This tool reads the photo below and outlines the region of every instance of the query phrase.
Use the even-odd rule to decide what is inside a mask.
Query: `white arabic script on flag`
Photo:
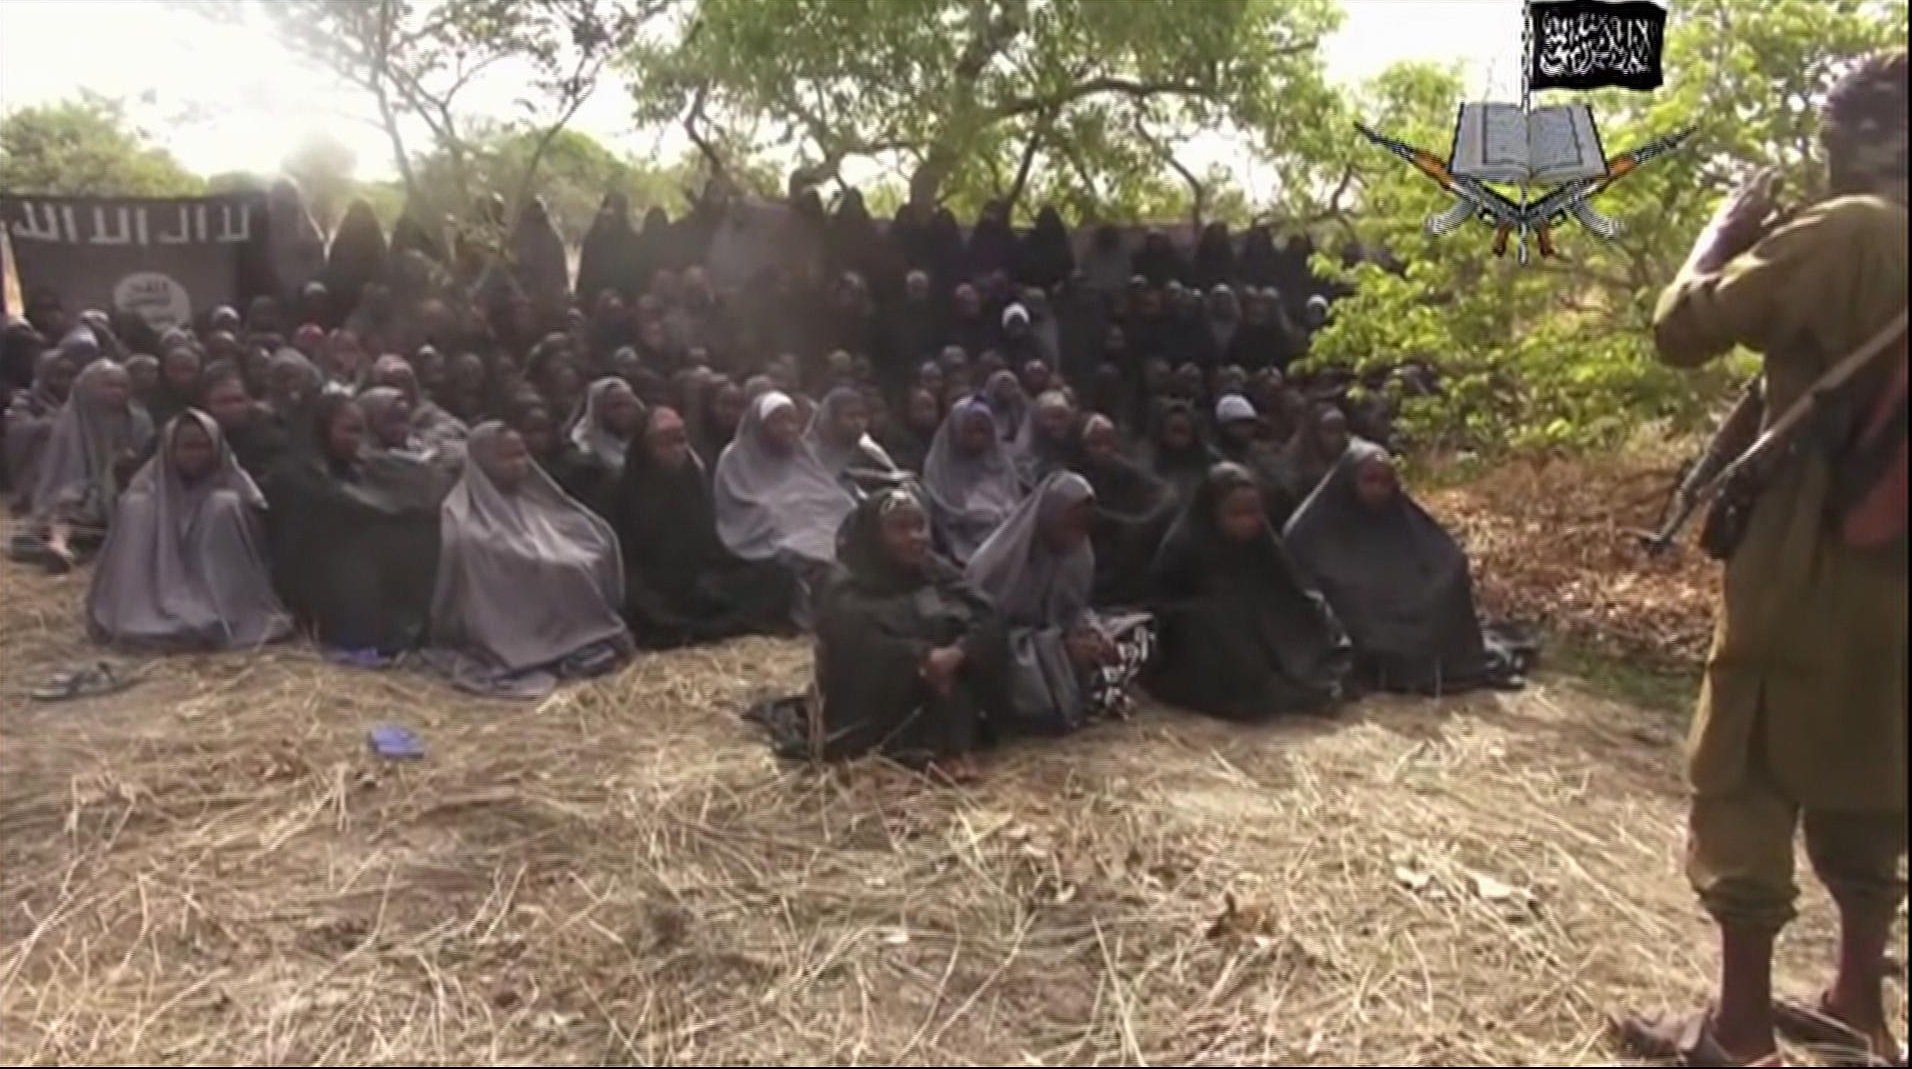
[[[1625,76],[1650,74],[1656,58],[1654,26],[1649,20],[1619,17],[1609,13],[1580,12],[1568,14],[1541,14],[1535,51],[1538,71],[1547,78],[1571,78],[1600,73]]]

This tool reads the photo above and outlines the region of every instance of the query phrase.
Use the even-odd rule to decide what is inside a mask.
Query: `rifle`
[[[1649,555],[1658,555],[1670,548],[1713,489],[1720,474],[1732,461],[1743,454],[1756,438],[1764,415],[1764,378],[1756,376],[1743,388],[1739,397],[1700,455],[1687,470],[1670,497],[1658,531],[1632,531]]]
[[[1520,206],[1508,198],[1487,187],[1475,179],[1454,175],[1443,160],[1425,151],[1379,133],[1357,121],[1353,125],[1365,138],[1407,162],[1431,178],[1455,198],[1455,204],[1445,211],[1429,217],[1423,224],[1426,232],[1438,236],[1450,232],[1470,218],[1477,216],[1496,229],[1494,248],[1496,256],[1504,255],[1509,235],[1516,229],[1524,229],[1526,225]]]
[[[1674,151],[1695,132],[1696,127],[1689,128],[1651,140],[1627,152],[1610,157],[1606,162],[1607,173],[1601,177],[1581,179],[1558,187],[1527,208],[1524,218],[1538,233],[1544,256],[1551,244],[1549,230],[1564,217],[1570,217],[1592,233],[1608,241],[1618,237],[1624,228],[1620,222],[1600,214],[1588,204],[1589,200],[1652,158]]]

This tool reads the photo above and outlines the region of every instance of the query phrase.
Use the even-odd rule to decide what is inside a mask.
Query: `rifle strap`
[[[1831,367],[1770,424],[1744,453],[1715,477],[1709,490],[1715,490],[1724,485],[1735,472],[1771,449],[1813,412],[1821,396],[1840,387],[1853,378],[1904,334],[1908,324],[1908,309],[1902,309],[1893,319],[1858,348]]]

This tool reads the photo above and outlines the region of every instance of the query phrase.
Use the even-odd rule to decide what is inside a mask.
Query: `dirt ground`
[[[1612,702],[1568,676],[1544,675],[1524,694],[1364,702],[1335,720],[1237,727],[1162,708],[1064,740],[996,753],[978,785],[946,789],[877,765],[826,773],[777,763],[738,713],[753,697],[801,688],[809,656],[801,644],[758,640],[640,660],[618,675],[532,705],[474,701],[414,672],[365,673],[321,663],[308,648],[142,662],[143,682],[119,695],[54,706],[25,696],[53,668],[90,654],[74,621],[85,576],[53,579],[0,567],[0,1058],[9,1063],[402,1064],[1043,1064],[1614,1065],[1605,1022],[1611,1010],[1691,1007],[1704,997],[1712,947],[1679,874],[1682,805],[1677,718]],[[1783,950],[1782,988],[1811,993],[1833,955],[1826,901],[1814,892]],[[382,764],[368,753],[366,730],[381,721],[412,727],[429,752],[415,765]]]

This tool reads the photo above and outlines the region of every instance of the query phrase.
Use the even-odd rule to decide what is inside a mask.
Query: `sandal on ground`
[[[1781,1034],[1794,1041],[1812,1048],[1835,1066],[1904,1066],[1906,1062],[1904,1048],[1884,1055],[1874,1051],[1871,1040],[1861,1031],[1850,1026],[1827,1010],[1822,1002],[1815,1006],[1792,1000],[1779,999],[1774,1002],[1775,1023]]]
[[[138,682],[135,676],[118,674],[109,663],[102,661],[81,667],[57,673],[43,686],[31,692],[31,698],[43,702],[55,702],[110,694],[125,690]]]
[[[1701,1012],[1685,1018],[1672,1017],[1651,1019],[1625,1018],[1614,1023],[1619,1043],[1626,1054],[1643,1059],[1697,1067],[1782,1067],[1787,1064],[1779,1052],[1751,1062],[1738,1061],[1720,1045],[1712,1027],[1710,1012]]]

